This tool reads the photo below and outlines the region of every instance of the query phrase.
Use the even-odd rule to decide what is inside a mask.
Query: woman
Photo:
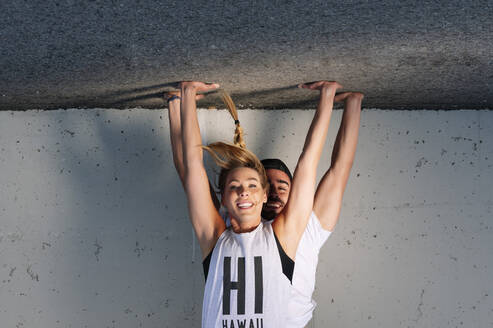
[[[263,203],[267,200],[268,183],[263,166],[257,158],[248,150],[232,145],[216,143],[204,148],[214,156],[218,165],[222,168],[219,181],[222,205],[227,208],[233,228],[227,229],[213,202],[209,189],[209,184],[203,163],[201,140],[197,117],[195,100],[198,93],[217,89],[218,85],[199,82],[181,82],[181,107],[180,111],[183,166],[183,171],[180,175],[187,195],[190,217],[200,245],[205,264],[209,263],[204,297],[202,327],[226,327],[249,326],[284,327],[289,287],[297,248],[312,209],[315,189],[316,171],[330,120],[335,92],[341,86],[335,82],[319,82],[321,95],[320,102],[307,135],[304,147],[296,168],[292,183],[290,200],[274,222],[263,222],[260,215]]]

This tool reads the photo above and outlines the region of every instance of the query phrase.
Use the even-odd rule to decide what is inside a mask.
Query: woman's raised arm
[[[217,240],[225,229],[225,225],[214,205],[210,194],[208,178],[203,163],[203,154],[202,145],[196,109],[196,103],[195,99],[198,92],[210,91],[218,88],[219,84],[207,84],[200,82],[183,82],[180,84],[181,92],[181,108],[180,113],[182,132],[181,136],[183,151],[183,162],[184,166],[183,181],[188,200],[189,215],[200,245],[204,259],[213,248]]]
[[[336,96],[335,101],[344,101],[345,103],[342,119],[333,149],[330,168],[324,175],[319,184],[315,194],[313,210],[317,216],[323,228],[332,232],[338,220],[340,211],[342,206],[342,199],[349,177],[351,168],[353,164],[358,140],[358,135],[361,112],[361,106],[364,95],[358,92],[345,92]]]
[[[164,93],[164,98],[167,102],[169,108],[168,113],[170,133],[170,138],[174,165],[183,187],[184,187],[184,170],[183,156],[182,133],[180,113],[181,102],[180,91],[172,91]],[[220,210],[220,202],[209,180],[209,189],[216,209]],[[204,95],[200,94],[194,99],[198,100],[204,98]]]
[[[313,205],[316,181],[316,172],[326,138],[332,112],[335,93],[337,89],[341,88],[341,85],[336,82],[319,81],[309,84],[302,84],[300,87],[312,90],[318,90],[320,93],[319,103],[305,140],[305,143],[294,173],[289,200],[286,206],[273,223],[274,230],[284,250],[289,257],[293,259],[295,258],[297,246],[306,227]]]

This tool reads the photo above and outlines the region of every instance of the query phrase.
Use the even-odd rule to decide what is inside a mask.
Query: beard
[[[262,217],[267,220],[273,220],[280,212],[283,208],[284,208],[285,204],[279,197],[275,196],[268,198],[267,203],[263,205],[262,212]],[[276,203],[275,206],[268,206],[269,203]]]

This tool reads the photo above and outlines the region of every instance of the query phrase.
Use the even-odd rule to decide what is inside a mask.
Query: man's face
[[[266,172],[270,186],[267,202],[264,205],[262,211],[262,216],[264,219],[271,220],[275,218],[284,208],[289,198],[291,183],[289,176],[281,170],[273,169],[267,169]]]

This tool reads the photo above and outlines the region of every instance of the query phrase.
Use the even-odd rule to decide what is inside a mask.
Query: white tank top
[[[274,235],[271,222],[262,221],[256,229],[250,232],[237,234],[229,228],[220,236],[212,252],[204,293],[202,316],[202,328],[251,328],[268,328],[285,327],[286,312],[290,283],[287,277],[283,274],[279,252]]]
[[[316,271],[319,251],[330,235],[331,231],[323,229],[315,213],[312,210],[309,221],[298,246],[296,254],[295,265],[292,280],[291,293],[290,300],[288,304],[286,328],[300,328],[305,327],[312,318],[316,303],[312,298],[315,287]]]

